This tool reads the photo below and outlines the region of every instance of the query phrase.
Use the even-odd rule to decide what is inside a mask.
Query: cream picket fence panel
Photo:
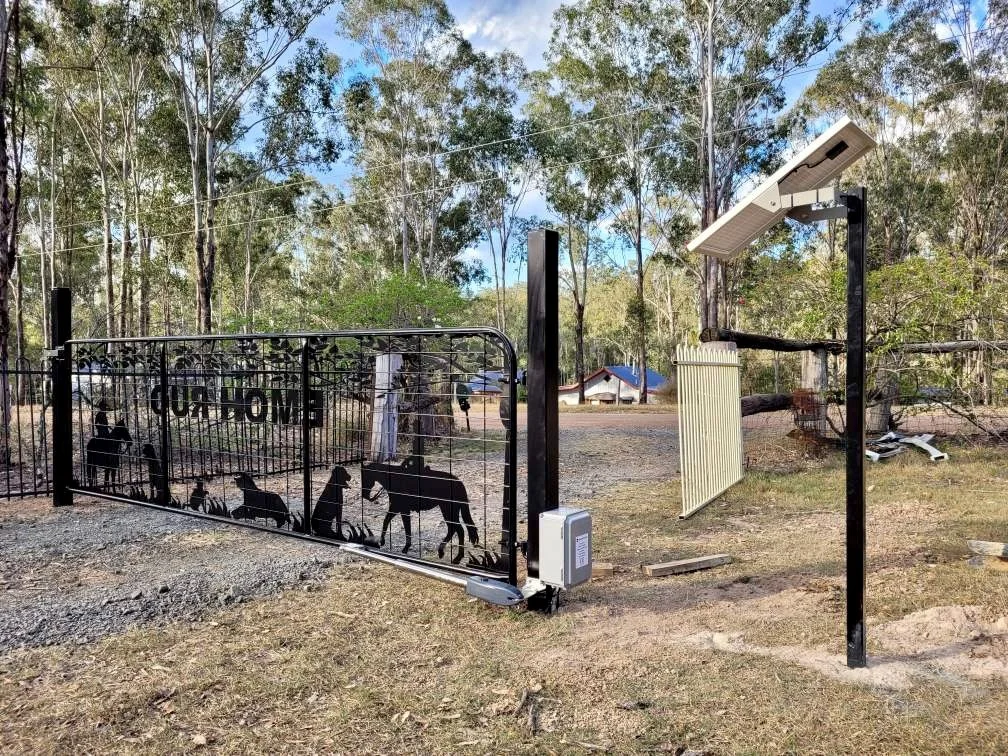
[[[682,496],[682,518],[691,516],[743,478],[743,451],[741,421],[739,366],[738,351],[721,345],[692,346],[678,345],[676,352],[676,367],[680,445],[680,465]]]

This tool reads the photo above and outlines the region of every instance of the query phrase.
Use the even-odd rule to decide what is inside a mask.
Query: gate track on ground
[[[333,547],[142,508],[87,499],[70,508],[53,510],[45,499],[0,502],[0,655],[17,649],[62,643],[85,643],[138,626],[197,621],[219,606],[295,588],[309,590],[350,559]],[[628,481],[667,480],[678,472],[676,417],[672,413],[562,413],[560,417],[560,502],[582,504]],[[524,457],[525,431],[519,432],[518,500],[521,538],[524,534],[527,470]]]

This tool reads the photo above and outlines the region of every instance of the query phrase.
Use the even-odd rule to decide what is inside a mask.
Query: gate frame
[[[202,512],[168,507],[170,458],[166,429],[168,421],[168,402],[161,402],[161,459],[166,461],[162,489],[157,503],[140,501],[113,493],[89,490],[72,485],[73,453],[71,369],[74,345],[96,344],[161,343],[159,370],[163,396],[168,377],[166,344],[175,342],[194,341],[226,341],[244,338],[267,339],[277,337],[306,340],[320,336],[356,338],[374,337],[467,336],[484,335],[494,337],[510,366],[512,375],[517,373],[517,357],[512,342],[504,333],[492,327],[462,328],[359,329],[329,332],[299,332],[279,334],[211,334],[192,336],[135,337],[111,339],[70,339],[70,289],[56,287],[53,292],[53,399],[53,498],[54,506],[72,505],[74,495],[82,495],[174,513],[329,545],[371,558],[395,564],[411,571],[466,586],[465,575],[497,581],[503,578],[503,573],[495,573],[398,554],[394,555],[309,534],[283,530],[242,520],[226,519]],[[507,509],[507,522],[502,520],[501,529],[508,539],[499,545],[507,549],[508,562],[507,584],[517,587],[517,556],[519,544],[517,537],[517,466],[513,463],[517,456],[516,404],[517,382],[512,380],[509,386],[508,426],[503,480]],[[302,413],[301,425],[305,487],[303,494],[305,505],[310,511],[312,494],[310,465],[304,466],[310,450],[304,440],[309,432],[308,413]],[[301,365],[302,391],[310,374],[310,361],[305,348]]]

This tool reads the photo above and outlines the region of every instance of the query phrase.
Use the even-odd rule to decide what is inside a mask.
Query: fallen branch
[[[706,328],[701,333],[700,338],[701,342],[722,341],[734,342],[739,349],[758,349],[782,352],[813,351],[824,351],[834,354],[839,354],[844,352],[846,348],[844,342],[837,340],[824,340],[812,341],[788,339],[758,334],[754,334],[726,329]]]
[[[786,410],[792,409],[792,394],[756,394],[741,398],[741,415],[744,417],[762,413]]]
[[[710,327],[703,329],[700,335],[700,342],[726,341],[735,343],[738,349],[751,349],[781,352],[818,351],[825,351],[832,354],[843,354],[847,348],[845,342],[838,340],[798,340]],[[866,345],[867,351],[887,351],[908,354],[943,354],[987,350],[1008,351],[1008,340],[985,341],[981,340],[960,340],[939,342],[912,342],[888,346],[878,341]]]

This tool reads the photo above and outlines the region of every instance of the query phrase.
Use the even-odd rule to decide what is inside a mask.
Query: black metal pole
[[[170,453],[169,397],[168,390],[167,345],[162,344],[159,363],[160,373],[160,424],[161,434],[160,445],[161,467],[161,477],[158,495],[160,506],[167,507],[171,504],[170,484],[171,466],[169,457]]]
[[[57,355],[52,358],[52,421],[53,435],[52,470],[53,502],[55,506],[72,505],[74,496],[68,490],[72,474],[72,421],[71,398],[72,392],[70,347],[66,343],[71,337],[71,292],[69,288],[53,288],[51,294],[51,315],[50,326],[51,344]]]
[[[529,577],[536,578],[539,573],[539,513],[558,508],[558,356],[559,352],[558,335],[559,328],[558,307],[558,267],[559,235],[556,231],[541,229],[530,232],[528,239],[528,280],[527,284],[528,352],[527,384],[528,398],[527,430],[528,458],[528,535],[526,556]]]
[[[864,464],[865,456],[865,284],[867,227],[866,188],[860,187],[841,195],[841,199],[847,210],[848,252],[847,277],[846,454],[846,569],[847,591],[846,634],[848,668],[866,667],[865,630],[866,516]]]
[[[310,377],[311,343],[309,339],[303,341],[301,368],[301,428],[303,480],[303,534],[313,534],[311,519],[312,475],[311,470],[311,420],[309,408],[310,404]],[[341,523],[334,523],[337,529],[341,528]]]

